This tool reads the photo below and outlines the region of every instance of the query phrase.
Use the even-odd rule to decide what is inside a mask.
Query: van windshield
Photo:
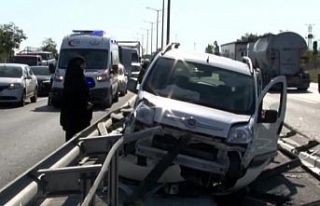
[[[254,81],[252,77],[239,73],[210,65],[184,61],[165,58],[159,58],[152,68],[142,85],[143,90],[155,95],[187,102],[201,105],[222,110],[239,114],[253,114],[255,102],[254,95]]]
[[[68,64],[69,60],[75,56],[83,56],[86,60],[86,64],[87,68],[85,69],[103,69],[107,68],[108,60],[108,50],[88,49],[66,49],[61,51],[59,59],[58,68],[63,69],[67,69]]]

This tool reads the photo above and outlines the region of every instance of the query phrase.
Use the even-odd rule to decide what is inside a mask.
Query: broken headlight
[[[228,136],[227,141],[228,143],[241,144],[247,144],[252,140],[253,136],[251,129],[247,126],[249,125],[236,125],[238,126],[233,126],[230,131]]]
[[[135,110],[135,116],[136,120],[140,122],[148,125],[152,125],[154,121],[155,113],[155,111],[151,104],[147,101],[146,100],[142,100],[137,106]]]

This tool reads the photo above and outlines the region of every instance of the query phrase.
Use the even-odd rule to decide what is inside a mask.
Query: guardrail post
[[[318,91],[320,94],[320,72],[318,75]]]
[[[120,152],[116,151],[110,163],[108,173],[108,191],[107,189],[108,195],[108,205],[113,206],[117,206],[118,204],[118,183],[119,179],[118,174],[118,161],[119,153]],[[112,146],[113,145],[110,145],[110,149]]]
[[[81,188],[82,196],[82,201],[84,200],[86,196],[89,192],[90,189],[92,185],[92,181],[90,177],[89,177],[85,174],[83,174],[80,179]],[[92,199],[91,203],[90,201],[90,206],[95,206],[95,195]]]

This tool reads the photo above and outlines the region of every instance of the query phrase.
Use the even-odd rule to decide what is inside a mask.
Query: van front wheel
[[[105,108],[110,108],[112,106],[113,100],[113,96],[112,89],[110,89],[108,93],[107,99],[102,103],[102,106]]]

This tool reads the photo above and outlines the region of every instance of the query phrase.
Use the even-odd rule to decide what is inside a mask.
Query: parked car
[[[176,48],[171,50],[169,46],[165,51],[158,54],[151,62],[140,85],[137,85],[137,80],[133,78],[128,81],[128,90],[138,94],[133,109],[125,124],[125,134],[161,125],[162,131],[148,138],[140,139],[133,144],[125,145],[125,150],[122,161],[132,164],[130,173],[125,173],[125,178],[144,179],[148,173],[140,171],[151,170],[161,160],[163,164],[170,164],[164,162],[168,155],[173,159],[168,175],[161,178],[166,180],[172,177],[178,177],[171,182],[185,181],[221,194],[226,194],[240,189],[253,182],[277,154],[277,143],[285,115],[286,107],[286,80],[284,76],[275,77],[261,92],[262,84],[259,71],[252,68],[251,59],[244,57],[245,63],[206,53],[195,54],[181,51]],[[270,108],[265,98],[271,89],[281,85],[281,91]],[[179,155],[175,153],[178,149]],[[174,170],[177,166],[180,169]]]
[[[119,66],[118,76],[119,92],[121,96],[124,96],[127,92],[127,85],[128,79],[127,74],[125,68],[121,63]]]
[[[28,65],[23,64],[5,63],[0,63],[0,102],[17,103],[21,106],[24,106],[26,101],[30,98],[31,102],[37,102],[37,97],[38,83],[36,77]]]
[[[51,74],[49,70],[49,66],[31,66],[31,69],[36,76],[37,77],[38,85],[38,95],[48,95],[51,89],[51,79],[53,78],[53,74]]]

